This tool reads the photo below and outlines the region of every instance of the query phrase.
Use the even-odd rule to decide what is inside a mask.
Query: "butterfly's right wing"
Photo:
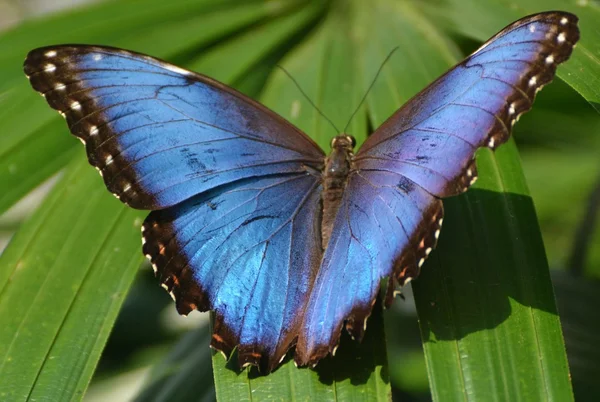
[[[321,169],[324,154],[313,141],[278,115],[243,95],[211,79],[147,56],[119,49],[93,46],[54,46],[31,51],[25,62],[25,70],[33,87],[43,95],[50,105],[65,116],[71,132],[85,143],[90,163],[102,173],[107,188],[132,207],[158,210],[151,213],[143,225],[144,252],[152,262],[159,280],[175,299],[178,311],[185,315],[193,309],[217,311],[212,346],[228,354],[238,346],[240,363],[260,364],[266,371],[274,367],[296,340],[307,296],[321,257],[320,220]]]
[[[240,93],[209,78],[144,55],[119,49],[95,46],[65,45],[35,49],[28,54],[24,67],[32,86],[43,95],[51,107],[60,111],[66,119],[71,132],[85,143],[90,163],[100,171],[109,190],[129,206],[142,209],[160,209],[174,205],[200,193],[237,180],[277,173],[305,172],[308,165],[318,168],[323,162],[323,152],[309,137],[270,110]]]
[[[313,364],[336,349],[343,325],[354,337],[361,337],[382,279],[388,277],[388,304],[396,284],[402,285],[417,276],[421,266],[436,244],[443,216],[441,198],[455,195],[467,190],[476,177],[474,156],[477,149],[486,146],[493,149],[508,140],[512,124],[520,114],[530,109],[536,92],[553,78],[557,65],[568,58],[579,35],[576,16],[562,12],[547,12],[523,18],[502,30],[479,49],[405,104],[367,139],[354,158],[354,171],[350,174],[307,308],[302,331],[296,349],[296,361],[301,364]]]
[[[251,364],[259,365],[264,373],[276,367],[298,336],[307,299],[321,258],[320,209],[321,184],[319,177],[308,174],[290,174],[258,178],[250,178],[206,192],[168,209],[152,212],[143,224],[144,251],[151,260],[165,289],[171,293],[180,314],[186,314],[195,308],[201,311],[216,310],[216,317],[211,346],[228,355],[237,346],[240,365]]]

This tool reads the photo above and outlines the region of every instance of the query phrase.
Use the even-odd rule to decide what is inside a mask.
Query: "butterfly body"
[[[196,309],[216,311],[211,346],[228,355],[237,347],[240,365],[258,365],[265,372],[275,369],[292,347],[298,365],[313,365],[336,350],[343,327],[356,339],[361,340],[383,278],[388,278],[386,305],[390,305],[395,288],[418,276],[421,267],[437,243],[443,220],[442,199],[465,192],[477,177],[475,153],[481,146],[493,149],[508,140],[513,122],[530,108],[537,91],[554,77],[557,65],[568,59],[579,36],[576,16],[563,12],[546,12],[526,17],[506,27],[479,49],[410,100],[373,133],[355,153],[353,138],[343,133],[333,139],[329,157],[306,134],[264,106],[217,81],[139,53],[102,46],[65,45],[34,49],[27,57],[24,68],[32,86],[65,117],[72,133],[85,143],[89,162],[99,170],[109,191],[134,208],[153,210],[142,225],[143,253],[150,259],[160,284],[171,294],[181,315]]]
[[[348,178],[348,176],[352,168],[353,149],[355,144],[355,139],[351,136],[344,134],[336,136],[332,139],[331,144],[332,149],[330,155],[326,158],[322,175],[323,186],[322,201],[323,205],[322,222],[322,246],[324,250],[327,247],[333,224]]]

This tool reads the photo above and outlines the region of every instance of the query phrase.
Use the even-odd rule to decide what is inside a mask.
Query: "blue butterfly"
[[[215,80],[138,53],[108,47],[67,45],[31,50],[23,66],[34,89],[65,117],[71,132],[85,143],[89,162],[99,170],[109,191],[132,208],[152,210],[142,227],[144,252],[151,261],[161,283],[174,298],[179,313],[213,310],[217,313],[211,345],[228,356],[238,346],[240,365],[259,365],[266,373],[276,368],[291,347],[295,347],[295,361],[300,365],[312,365],[336,350],[343,326],[353,337],[361,340],[382,279],[389,276],[386,305],[392,302],[394,290],[415,277],[438,240],[443,216],[442,198],[464,193],[477,178],[474,154],[479,147],[495,148],[507,140],[514,122],[531,107],[536,92],[553,78],[557,65],[568,59],[579,36],[576,16],[562,12],[549,12],[526,17],[510,25],[400,108],[353,153],[354,139],[345,133],[334,137],[328,157],[307,135],[267,108]]]

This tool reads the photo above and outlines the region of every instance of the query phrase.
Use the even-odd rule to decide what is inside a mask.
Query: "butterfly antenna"
[[[336,132],[336,135],[341,133],[339,130],[331,120],[322,112],[308,96],[302,89],[298,83],[290,73],[283,67],[279,65],[275,66],[277,67],[283,71],[292,81],[296,86],[298,89],[307,100],[320,115],[329,122],[329,124],[333,127]]]
[[[374,85],[384,66],[389,60],[393,54],[399,47],[399,46],[393,48],[384,60],[380,66],[376,74],[364,95],[360,102],[358,106],[352,114],[348,122],[344,128],[343,133],[345,133],[351,122],[358,111],[367,98],[367,96]]]

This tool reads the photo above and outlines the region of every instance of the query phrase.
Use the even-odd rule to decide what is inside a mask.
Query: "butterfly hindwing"
[[[277,173],[301,172],[306,170],[304,164],[318,166],[322,163],[323,153],[314,142],[289,123],[253,100],[211,79],[141,54],[107,47],[66,45],[36,49],[29,53],[24,67],[33,87],[43,95],[50,105],[65,117],[72,133],[85,143],[90,163],[100,171],[109,190],[130,206],[143,209],[158,209],[174,205],[188,198],[217,186],[245,178]]]
[[[443,210],[441,201],[401,175],[390,172],[365,171],[351,174],[333,226],[333,231],[322,261],[308,305],[296,351],[296,360],[301,364],[313,364],[334,350],[339,340],[340,330],[344,325],[354,338],[361,339],[374,303],[381,279],[389,275],[395,265],[408,261],[418,266],[435,245],[439,231],[430,231],[431,226],[439,228],[442,222]]]
[[[144,251],[155,265],[161,283],[173,295],[180,313],[186,314],[195,309],[202,311],[215,310],[217,315],[212,342],[213,347],[229,355],[237,345],[240,364],[257,364],[268,371],[277,365],[295,340],[308,295],[321,257],[319,220],[320,186],[318,178],[309,174],[301,174],[249,179],[210,191],[163,211],[153,211],[143,225]]]

